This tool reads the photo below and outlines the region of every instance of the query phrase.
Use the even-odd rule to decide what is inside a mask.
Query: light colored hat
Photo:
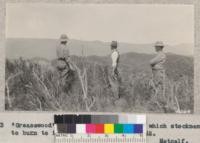
[[[164,47],[164,43],[161,41],[157,41],[154,46],[157,47]]]
[[[117,41],[112,41],[111,43],[111,47],[112,47],[116,48],[118,44]]]
[[[60,37],[60,42],[64,42],[68,41],[69,38],[68,37],[66,34],[62,34]]]

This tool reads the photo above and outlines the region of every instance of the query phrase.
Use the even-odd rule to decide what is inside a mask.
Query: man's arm
[[[165,59],[165,55],[161,54],[158,54],[157,56],[150,61],[150,65],[153,66],[159,63]]]

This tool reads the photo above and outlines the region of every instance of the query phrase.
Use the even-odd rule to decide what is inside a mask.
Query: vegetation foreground
[[[166,65],[167,72],[166,70],[165,93],[164,97],[156,97],[154,93],[154,89],[152,85],[152,77],[148,62],[152,55],[131,53],[121,55],[121,58],[119,68],[122,81],[118,86],[111,82],[110,78],[110,68],[109,57],[96,57],[98,56],[82,57],[72,56],[72,60],[73,64],[76,68],[72,78],[60,80],[59,75],[54,65],[55,60],[51,61],[36,58],[34,59],[25,59],[21,58],[13,60],[9,59],[6,60],[6,88],[5,92],[6,98],[6,110],[22,111],[26,110],[31,111],[76,111],[113,112],[157,112],[161,113],[165,112],[170,113],[182,113],[193,113],[193,59],[189,57],[168,54],[168,59]],[[162,108],[160,104],[164,100],[167,104],[167,108]]]

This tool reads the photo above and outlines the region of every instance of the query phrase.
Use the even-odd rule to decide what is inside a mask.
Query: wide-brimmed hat
[[[117,44],[118,45],[117,41],[112,41],[110,46],[114,48],[117,48]]]
[[[164,43],[161,41],[157,41],[154,46],[157,47],[164,47]]]
[[[69,38],[68,37],[66,34],[62,34],[60,37],[60,42],[67,42]]]

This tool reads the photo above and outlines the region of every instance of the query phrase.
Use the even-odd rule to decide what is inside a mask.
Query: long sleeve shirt
[[[61,58],[66,58],[64,59],[69,60],[70,56],[69,48],[65,45],[61,44],[57,46],[57,51],[56,49],[58,59]]]
[[[112,67],[116,67],[118,65],[119,55],[118,51],[116,50],[114,50],[111,55],[112,63]]]
[[[150,63],[152,67],[152,69],[157,70],[163,70],[164,68],[164,64],[166,60],[166,56],[164,52],[160,51],[160,53],[159,51],[155,58],[153,58],[150,62]]]

